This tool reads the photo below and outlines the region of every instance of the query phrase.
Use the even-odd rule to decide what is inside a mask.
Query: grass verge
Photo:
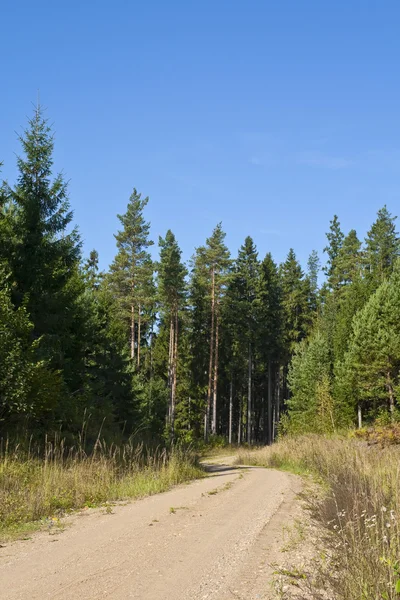
[[[0,540],[23,536],[43,525],[57,523],[59,517],[71,511],[85,507],[101,506],[105,503],[128,499],[135,499],[165,491],[178,484],[204,476],[204,472],[198,464],[197,457],[192,451],[175,449],[170,455],[164,450],[157,450],[150,454],[142,446],[136,447],[129,444],[118,447],[97,443],[95,450],[89,456],[81,449],[66,449],[62,442],[55,445],[47,444],[43,453],[34,455],[15,448],[6,448],[0,456]]]
[[[385,448],[371,447],[352,439],[330,439],[317,435],[283,439],[272,447],[251,451],[239,452],[238,464],[248,464],[288,470],[300,474],[311,474],[323,483],[320,493],[306,496],[306,501],[313,516],[324,530],[322,558],[319,563],[321,581],[326,582],[326,589],[332,590],[336,598],[344,600],[400,600],[400,449],[395,447]],[[313,590],[314,598],[322,598],[321,590]]]

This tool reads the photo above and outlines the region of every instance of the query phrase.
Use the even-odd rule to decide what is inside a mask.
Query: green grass
[[[121,447],[107,447],[103,444],[98,444],[92,455],[87,455],[81,450],[66,450],[60,443],[56,448],[48,444],[43,455],[32,456],[17,449],[12,451],[8,448],[0,458],[0,540],[28,535],[36,529],[44,527],[54,527],[55,518],[84,507],[96,507],[122,500],[136,499],[166,491],[173,486],[206,475],[198,464],[196,455],[189,451],[175,450],[170,456],[163,449],[149,454],[140,447],[134,447],[129,444]]]

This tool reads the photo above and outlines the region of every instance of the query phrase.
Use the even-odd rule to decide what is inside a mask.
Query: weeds
[[[135,446],[128,444],[118,447],[98,442],[89,456],[80,448],[66,448],[63,443],[47,443],[43,452],[22,451],[19,447],[11,448],[6,445],[0,453],[0,537],[10,536],[14,533],[21,534],[40,527],[47,518],[57,518],[74,509],[105,505],[106,514],[112,513],[111,503],[119,500],[143,497],[165,491],[175,485],[205,475],[198,465],[196,455],[189,451],[174,450],[170,455],[163,448],[150,453],[142,446]]]
[[[400,600],[400,449],[395,447],[383,448],[376,446],[369,447],[355,440],[330,439],[317,436],[305,436],[297,438],[287,438],[271,447],[253,452],[242,452],[239,457],[239,463],[287,469],[296,473],[311,474],[323,483],[320,494],[308,494],[305,499],[313,516],[325,531],[324,544],[328,561],[320,561],[320,578],[335,592],[335,597],[344,600]],[[317,590],[314,597],[319,597]]]

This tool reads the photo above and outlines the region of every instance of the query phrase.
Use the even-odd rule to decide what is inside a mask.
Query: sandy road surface
[[[0,600],[98,600],[102,599],[113,600],[223,600],[272,598],[270,584],[274,561],[282,543],[282,529],[295,509],[299,483],[296,477],[277,471],[253,468],[235,468],[227,464],[215,464],[209,477],[155,496],[114,508],[112,514],[104,514],[98,510],[86,512],[84,516],[74,516],[65,531],[52,535],[41,533],[30,540],[8,544],[0,550]]]

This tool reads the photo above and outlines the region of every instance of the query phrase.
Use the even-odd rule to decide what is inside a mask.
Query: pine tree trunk
[[[237,445],[240,445],[242,440],[241,438],[242,436],[242,413],[243,409],[242,404],[242,393],[240,393],[239,402],[239,411],[238,426],[238,430]]]
[[[214,373],[213,396],[213,403],[212,422],[212,426],[211,430],[213,435],[217,435],[217,397],[218,375],[219,343],[219,327],[218,314],[216,315],[215,340],[215,344],[214,367]]]
[[[132,303],[131,308],[131,358],[134,363],[135,355],[135,321],[134,310],[134,306]]]
[[[172,375],[173,353],[174,327],[173,320],[173,316],[171,312],[170,323],[169,344],[168,367],[168,380],[169,398],[168,409],[167,422],[170,426],[171,422],[172,398]]]
[[[275,435],[276,433],[275,429],[276,425],[276,407],[274,403],[272,413],[272,443],[275,439]]]
[[[138,332],[137,351],[137,366],[139,369],[140,365],[140,359],[141,339],[141,307],[139,303],[138,310]]]
[[[232,442],[232,423],[233,403],[233,382],[231,377],[230,385],[230,389],[229,408],[229,423],[228,438],[228,442],[231,446]]]
[[[215,273],[213,268],[212,273],[211,303],[211,321],[210,344],[209,366],[208,381],[207,402],[206,409],[205,422],[205,426],[204,435],[205,441],[208,441],[209,428],[210,420],[211,398],[212,394],[213,372],[214,336],[215,307]]]
[[[275,441],[276,433],[280,420],[280,366],[278,365],[277,373],[276,378],[276,402],[275,421],[276,425],[275,430],[273,441]]]
[[[265,444],[266,442],[267,437],[266,420],[266,413],[265,400],[264,393],[261,399],[261,416],[262,428],[260,427],[261,432],[262,436],[262,443]]]
[[[171,438],[174,442],[175,430],[175,415],[176,399],[177,377],[177,364],[178,342],[178,315],[176,310],[175,317],[174,329],[173,352],[173,365],[172,369],[173,373],[172,379],[171,400]]]
[[[247,441],[250,446],[252,442],[251,430],[252,422],[252,366],[251,343],[249,343],[248,369],[248,394],[247,417]]]
[[[271,363],[269,360],[268,365],[268,391],[267,412],[268,412],[267,416],[268,426],[268,445],[271,445],[272,441],[272,380],[271,367]]]

